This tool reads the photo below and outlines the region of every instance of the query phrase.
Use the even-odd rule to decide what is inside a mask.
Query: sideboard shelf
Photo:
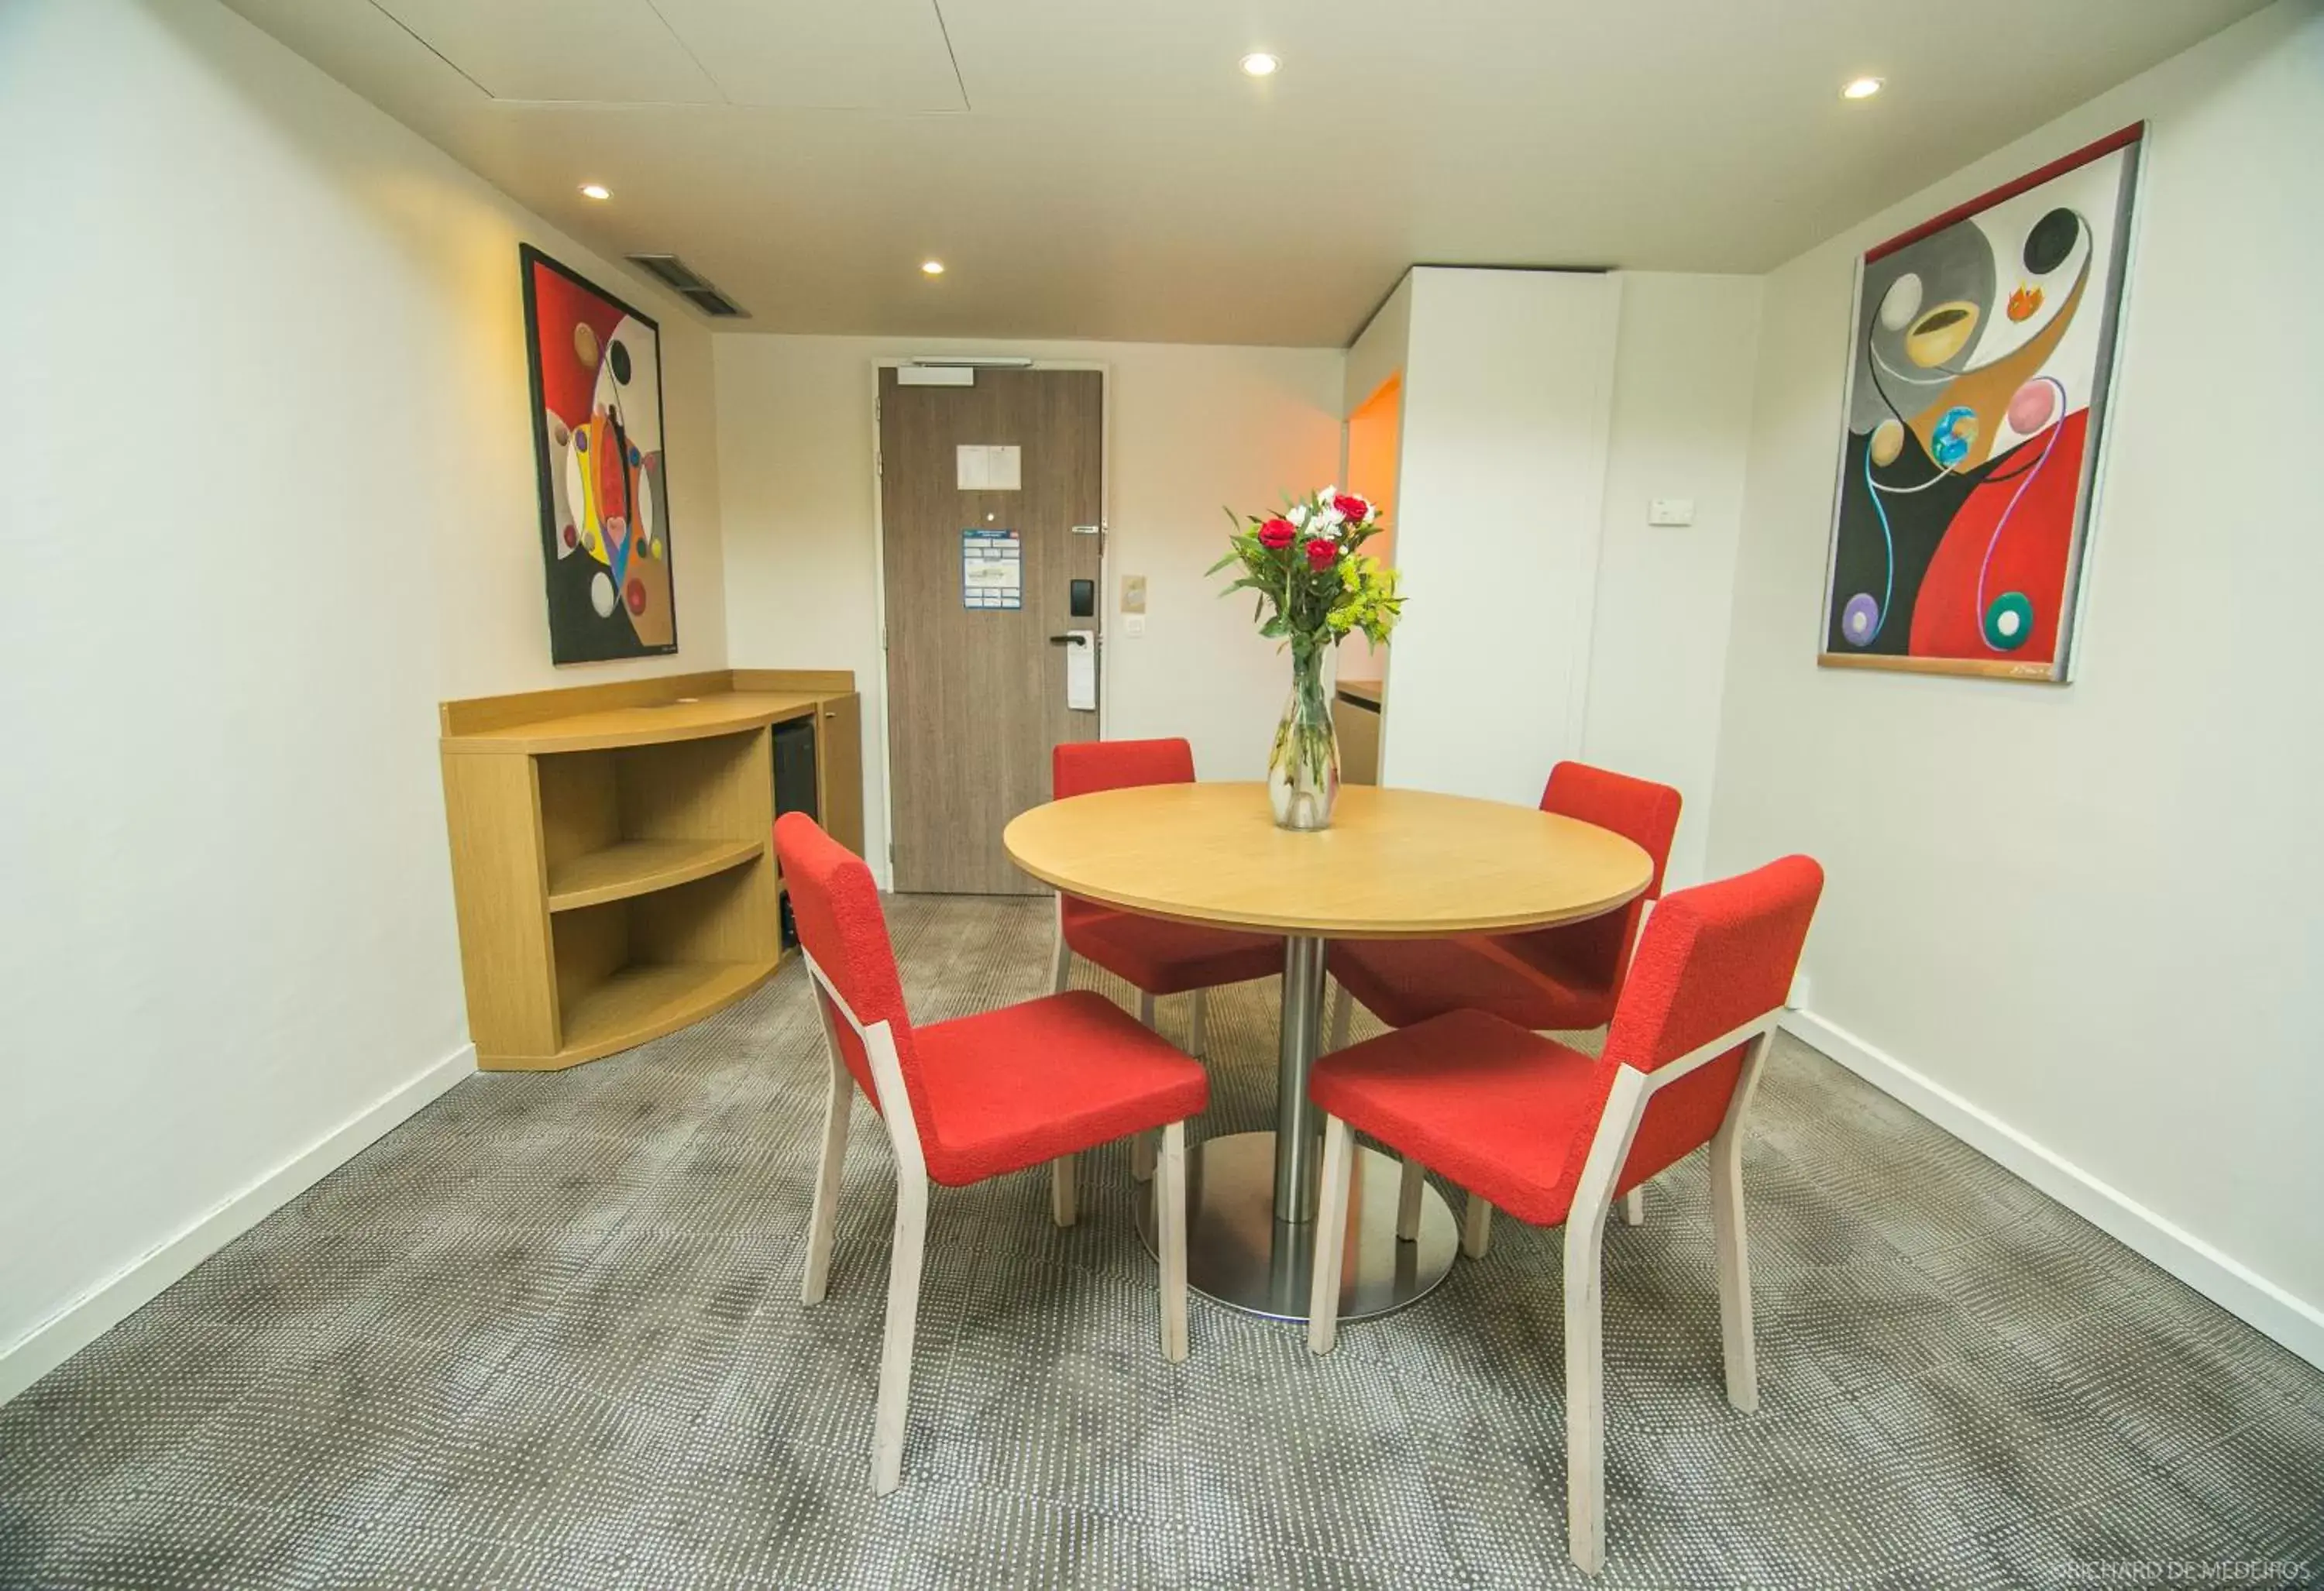
[[[772,844],[775,727],[813,722],[816,811],[825,828],[851,848],[862,848],[860,703],[847,672],[723,670],[442,704],[440,750],[470,1031],[484,1070],[556,1070],[608,1055],[687,1025],[759,987],[782,962],[782,887]]]
[[[622,899],[685,884],[752,860],[764,852],[766,841],[757,840],[629,840],[576,856],[550,869],[548,885],[549,912],[558,913]]]
[[[575,1063],[626,1049],[687,1025],[754,989],[776,970],[778,961],[753,962],[637,963],[622,969],[574,1001],[565,1013],[563,1048],[554,1061],[560,1065]]]

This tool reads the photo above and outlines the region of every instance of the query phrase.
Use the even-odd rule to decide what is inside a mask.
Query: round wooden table
[[[1006,827],[1003,846],[1019,868],[1068,894],[1148,915],[1284,936],[1276,1130],[1212,1138],[1188,1150],[1189,1283],[1211,1299],[1275,1319],[1306,1318],[1320,1154],[1320,1125],[1306,1088],[1323,1026],[1326,941],[1333,938],[1406,939],[1523,930],[1591,917],[1623,906],[1647,887],[1652,863],[1637,845],[1602,828],[1529,808],[1419,791],[1344,786],[1331,829],[1295,833],[1274,826],[1262,784],[1153,785],[1079,796],[1026,811]],[[1365,1149],[1357,1154],[1343,1274],[1342,1319],[1377,1315],[1414,1301],[1443,1278],[1457,1249],[1456,1224],[1442,1195],[1426,1190],[1417,1240],[1399,1243],[1395,1235],[1400,1166],[1388,1156]],[[1150,1200],[1140,1230],[1153,1243]]]

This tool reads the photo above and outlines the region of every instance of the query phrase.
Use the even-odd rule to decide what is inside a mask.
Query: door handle
[[[1089,638],[1084,632],[1069,632],[1063,634],[1053,635],[1048,638],[1049,644],[1057,646],[1069,645],[1089,645]]]

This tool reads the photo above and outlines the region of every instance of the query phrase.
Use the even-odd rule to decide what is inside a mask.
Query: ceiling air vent
[[[627,256],[630,262],[648,272],[706,314],[716,317],[747,317],[747,312],[673,253],[634,253]]]

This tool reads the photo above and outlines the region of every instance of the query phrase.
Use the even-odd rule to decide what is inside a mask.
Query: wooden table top
[[[1652,875],[1649,858],[1629,840],[1577,820],[1509,805],[1425,792],[1358,786],[1342,786],[1332,827],[1320,832],[1291,832],[1275,826],[1263,784],[1154,785],[1079,796],[1026,811],[1006,826],[1003,846],[1025,872],[1075,896],[1166,918],[1275,933],[1351,938],[1411,938],[1524,929],[1585,918],[1618,907],[1645,891]]]

